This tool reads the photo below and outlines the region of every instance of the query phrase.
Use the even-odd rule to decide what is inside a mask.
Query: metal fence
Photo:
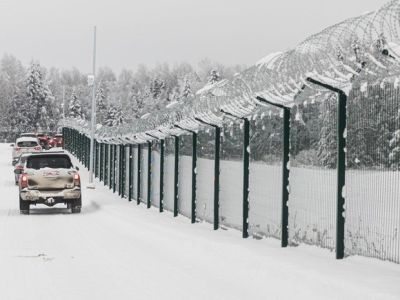
[[[365,255],[400,263],[400,240],[398,231],[400,227],[400,189],[398,185],[400,178],[400,90],[389,83],[356,88],[349,95],[347,109],[346,185],[342,196],[346,199],[343,237],[338,235],[337,200],[338,176],[337,138],[338,118],[337,97],[331,95],[328,99],[303,104],[290,111],[290,128],[284,128],[285,119],[281,108],[263,106],[250,120],[230,120],[218,130],[205,124],[200,131],[139,144],[109,144],[96,142],[95,173],[98,178],[122,197],[176,215],[183,215],[193,222],[205,221],[213,224],[214,229],[225,227],[239,229],[245,238],[249,235],[255,238],[271,237],[281,239],[283,244],[295,245],[301,243],[311,244],[337,251],[337,239],[342,238],[345,255]],[[63,127],[65,148],[78,157],[83,164],[88,166],[89,144],[88,137],[74,129]],[[290,162],[284,158],[285,136],[289,136],[290,146]]]
[[[343,21],[309,37],[293,49],[269,55],[231,80],[222,80],[160,110],[127,124],[111,127],[104,126],[96,130],[96,176],[121,196],[151,206],[157,206],[160,212],[169,211],[175,216],[180,214],[189,217],[192,223],[203,221],[211,223],[216,231],[221,227],[231,227],[240,230],[243,236],[280,238],[282,247],[304,243],[334,250],[338,259],[348,255],[365,255],[400,263],[400,203],[399,173],[400,169],[400,49],[400,0],[392,0],[377,11]],[[89,165],[88,123],[84,120],[68,119],[61,122],[64,132],[65,146],[85,164]]]

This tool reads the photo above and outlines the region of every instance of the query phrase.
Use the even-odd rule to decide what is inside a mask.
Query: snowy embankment
[[[83,209],[81,215],[73,215],[63,208],[35,207],[29,216],[20,215],[18,209],[17,187],[13,183],[12,168],[10,164],[10,149],[8,145],[0,144],[0,299],[257,299],[400,299],[400,265],[361,257],[352,257],[336,262],[331,252],[316,247],[304,246],[281,249],[277,240],[242,240],[234,230],[213,231],[208,223],[191,224],[186,217],[173,218],[170,212],[158,213],[157,209],[146,209],[144,205],[138,206],[133,202],[124,201],[98,183],[96,190],[83,190]],[[86,185],[87,171],[81,170],[82,180]]]

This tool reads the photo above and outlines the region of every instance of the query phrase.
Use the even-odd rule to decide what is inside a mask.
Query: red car
[[[48,143],[49,147],[55,148],[53,147],[62,147],[63,142],[63,138],[62,134],[56,134],[51,138],[49,139]]]
[[[47,149],[49,148],[49,136],[47,134],[43,133],[37,133],[36,135],[42,148]]]

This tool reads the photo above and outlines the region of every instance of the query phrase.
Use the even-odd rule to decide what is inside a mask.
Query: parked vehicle
[[[78,172],[79,168],[74,168],[69,155],[61,151],[57,152],[50,152],[34,153],[28,156],[25,163],[23,173],[19,170],[15,170],[16,174],[20,173],[19,184],[19,198],[20,212],[23,214],[29,214],[30,209],[30,205],[43,204],[49,206],[53,206],[59,203],[65,203],[72,213],[80,213],[81,209],[81,187],[80,176]]]
[[[19,156],[18,160],[15,165],[14,168],[15,184],[18,185],[19,179],[21,173],[24,173],[24,167],[26,160],[26,158],[32,153],[24,153],[20,156]],[[21,170],[17,172],[15,170]]]
[[[49,136],[45,133],[37,133],[36,136],[38,138],[39,142],[43,149],[48,149],[49,147]]]
[[[18,159],[21,154],[29,152],[41,152],[42,148],[39,143],[38,139],[35,137],[21,137],[17,139],[15,144],[11,144],[10,146],[13,147],[12,154],[12,165],[15,165]]]
[[[63,138],[62,134],[56,134],[51,138],[49,140],[49,147],[53,148],[56,147],[62,147],[63,143]]]
[[[36,133],[31,133],[33,132],[29,133],[22,133],[21,132],[20,137],[30,137],[35,138],[36,137]]]

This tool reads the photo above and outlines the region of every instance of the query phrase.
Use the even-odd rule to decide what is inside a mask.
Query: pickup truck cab
[[[81,186],[80,177],[78,172],[78,168],[74,168],[69,155],[61,151],[59,152],[50,152],[34,153],[28,156],[24,165],[23,172],[19,177],[19,198],[20,210],[22,214],[29,214],[30,205],[43,204],[49,206],[53,206],[60,203],[65,204],[70,208],[72,213],[80,213],[81,209]],[[22,172],[16,169],[15,172]]]

